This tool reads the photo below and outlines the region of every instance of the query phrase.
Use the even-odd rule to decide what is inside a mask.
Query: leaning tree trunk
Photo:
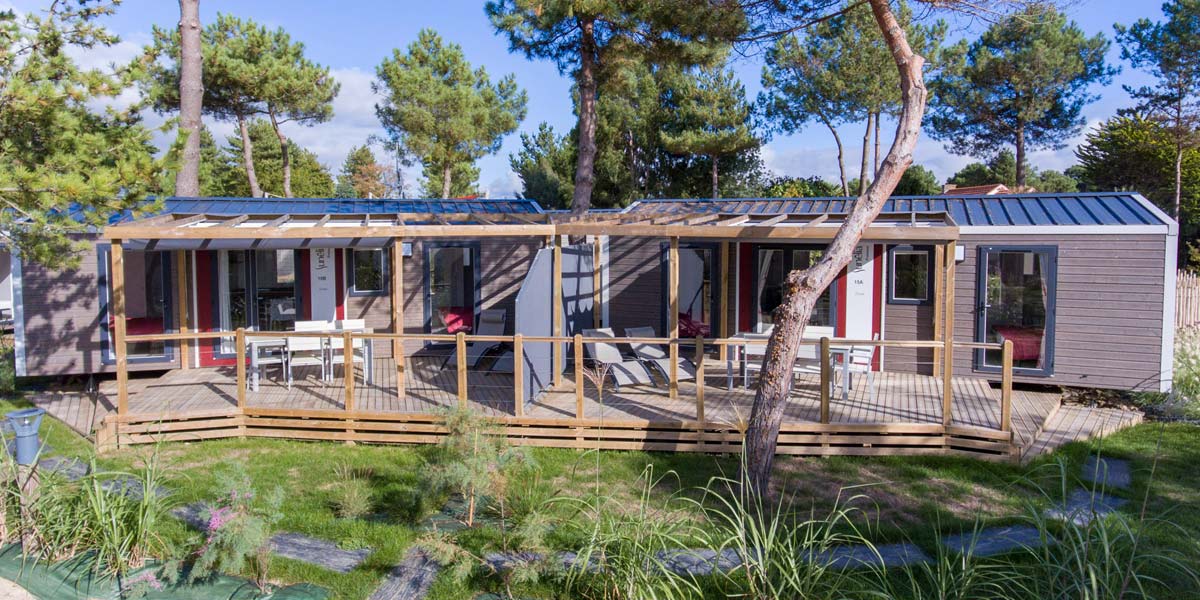
[[[838,156],[838,162],[841,190],[843,196],[849,196],[849,192],[844,159],[844,150],[842,142],[836,128],[828,118],[823,114],[819,114],[820,119],[830,131],[835,140]]]
[[[926,104],[926,91],[922,75],[924,58],[914,53],[887,0],[869,0],[874,16],[899,70],[902,99],[895,138],[869,189],[856,201],[818,263],[803,271],[794,271],[788,274],[782,302],[773,315],[774,328],[768,342],[744,444],[746,454],[744,480],[761,496],[767,492],[779,431],[792,382],[792,369],[805,324],[819,296],[850,261],[854,250],[866,228],[876,217],[912,161]]]
[[[199,0],[179,0],[180,14],[179,28],[181,53],[180,68],[180,133],[187,136],[183,148],[180,167],[175,178],[175,194],[179,196],[200,196],[199,176],[201,135],[201,117],[203,97],[201,36],[199,14]]]
[[[238,113],[237,117],[242,146],[242,154],[243,162],[251,195],[252,197],[259,198],[263,197],[262,190],[257,179],[252,152],[252,143],[249,134],[247,122],[243,114]]]
[[[710,156],[711,160],[711,174],[712,196],[713,200],[719,198],[718,173],[718,156],[714,154]]]
[[[278,122],[274,109],[269,109],[268,112],[273,129],[279,141],[281,150],[282,178],[283,196],[289,198],[293,197],[291,186],[291,167],[288,141],[285,135],[282,131]]]
[[[595,139],[596,133],[596,97],[597,91],[596,72],[596,44],[594,36],[594,21],[586,20],[581,23],[580,66],[577,76],[577,83],[580,102],[577,126],[578,135],[577,150],[578,154],[572,203],[572,214],[583,214],[589,209],[592,191],[594,186],[594,164],[597,151]]]
[[[453,165],[448,161],[442,166],[442,188],[441,197],[445,199],[449,198],[451,193],[452,173]]]
[[[857,193],[861,196],[865,194],[868,186],[868,172],[870,160],[870,144],[873,120],[873,113],[867,112],[867,123],[863,138],[861,160],[859,183]]]

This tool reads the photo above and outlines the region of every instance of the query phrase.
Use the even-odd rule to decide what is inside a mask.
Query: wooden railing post
[[[934,264],[933,340],[938,341],[944,341],[943,313],[945,309],[950,308],[944,306],[946,301],[945,286],[945,248],[942,244],[935,247]],[[942,349],[934,346],[932,371],[935,378],[940,377],[942,368],[941,359]]]
[[[952,389],[953,339],[948,337],[944,342],[942,377],[943,390],[943,427],[950,427],[952,423],[952,405],[953,393]]]
[[[467,392],[467,367],[466,352],[465,333],[460,330],[456,334],[457,378],[457,396],[460,406],[465,409],[467,406],[468,397]]]
[[[729,266],[733,259],[730,255],[731,244],[727,242],[721,242],[719,264],[719,281],[720,299],[719,306],[720,312],[718,318],[719,326],[718,335],[723,339],[730,337],[728,313],[731,306],[729,288]],[[718,359],[724,362],[727,358],[728,346],[722,343],[718,348]]]
[[[830,390],[833,376],[832,369],[830,347],[830,339],[827,337],[822,337],[820,341],[820,424],[828,424],[830,421]]]
[[[348,412],[354,412],[354,387],[355,383],[353,338],[351,332],[345,331],[343,335],[343,369],[345,389],[345,410]]]
[[[125,302],[126,298],[125,281],[125,266],[123,252],[122,239],[112,239],[110,250],[110,274],[112,293],[110,314],[112,313],[115,357],[117,376],[118,393],[117,412],[118,416],[123,416],[128,413],[128,383]]]
[[[1002,346],[1002,376],[1000,430],[1003,432],[1007,432],[1011,431],[1011,420],[1012,392],[1013,344],[1011,340],[1005,339]]]
[[[394,334],[403,334],[405,330],[404,325],[404,283],[403,238],[398,237],[393,240],[392,257],[393,261],[392,270],[392,330]],[[402,401],[405,396],[405,369],[406,365],[404,343],[403,337],[393,338],[392,349],[396,372],[397,397]]]
[[[700,425],[701,443],[703,443],[704,426],[706,421],[704,392],[705,394],[704,363],[705,356],[704,347],[704,338],[701,336],[696,336],[695,341],[695,366],[696,402],[697,420]]]
[[[524,366],[523,335],[518,333],[513,336],[513,367],[514,389],[514,414],[519,417],[524,416]]]
[[[558,337],[563,335],[562,257],[562,242],[559,238],[554,238],[553,255],[552,301],[551,313],[552,323],[552,336]],[[562,385],[563,356],[563,343],[556,341],[552,345],[552,384],[556,389]]]
[[[583,370],[584,364],[582,334],[576,333],[573,338],[574,368],[576,409],[576,419],[584,419],[584,388],[585,382]]]
[[[668,361],[669,396],[672,400],[678,396],[679,328],[679,301],[678,297],[679,275],[679,237],[671,237],[669,246],[668,275],[669,312],[668,319],[669,326]]]
[[[176,258],[176,305],[177,328],[180,333],[187,333],[189,329],[188,323],[189,319],[188,304],[188,275],[187,271],[188,261],[188,250],[179,250],[175,252]],[[182,370],[191,368],[190,359],[190,353],[191,344],[188,338],[184,337],[179,340],[180,364]]]
[[[246,340],[244,328],[237,328],[235,337],[236,357],[237,391],[237,404],[239,411],[244,411],[246,404],[247,375],[246,370]]]

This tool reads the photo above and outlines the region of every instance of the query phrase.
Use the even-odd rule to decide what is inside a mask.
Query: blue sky
[[[550,123],[560,133],[568,131],[574,122],[569,94],[570,83],[550,62],[529,60],[508,52],[506,41],[494,33],[479,2],[452,0],[429,2],[340,1],[336,2],[201,0],[201,20],[210,22],[217,12],[228,12],[289,31],[293,38],[306,43],[308,57],[331,68],[342,85],[333,121],[310,128],[293,127],[287,132],[300,144],[312,150],[335,173],[349,149],[381,130],[374,114],[375,97],[370,88],[375,66],[396,48],[404,49],[423,27],[433,28],[449,41],[460,44],[472,64],[485,66],[494,79],[512,72],[529,96],[528,115],[518,131],[534,131],[541,120]],[[126,0],[104,24],[123,39],[119,45],[80,56],[81,61],[98,66],[131,58],[149,41],[151,25],[174,27],[178,20],[178,3],[164,0]],[[768,167],[781,175],[837,177],[836,150],[829,132],[820,127],[772,140],[762,151]],[[1063,9],[1089,34],[1102,32],[1111,39],[1113,22],[1129,23],[1141,17],[1162,18],[1158,0],[1076,0]],[[480,185],[493,197],[512,196],[521,184],[509,168],[508,155],[520,146],[517,133],[506,138],[500,153],[480,160]],[[1084,110],[1090,127],[1130,104],[1122,84],[1140,85],[1148,79],[1122,64],[1122,72],[1107,86],[1093,90],[1102,97]],[[939,143],[923,137],[916,153],[917,162],[932,168],[942,180],[973,159],[948,154]],[[758,94],[762,59],[753,55],[739,58],[734,65],[751,98]],[[1044,169],[1062,169],[1074,163],[1071,144],[1064,150],[1032,153],[1032,164]],[[987,24],[961,19],[952,23],[950,38],[975,37]],[[43,9],[47,1],[0,0],[0,8],[11,6],[22,12]],[[841,129],[843,140],[861,140],[862,126],[850,125]],[[218,135],[232,133],[229,124],[209,123]],[[857,164],[858,151],[847,148],[847,165]],[[1114,44],[1109,61],[1119,65],[1119,51]],[[890,139],[892,124],[885,122],[885,139]],[[148,123],[161,123],[157,116],[148,116]]]

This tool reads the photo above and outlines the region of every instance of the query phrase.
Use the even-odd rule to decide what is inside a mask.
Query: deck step
[[[1028,462],[1067,443],[1106,436],[1121,429],[1141,423],[1143,418],[1142,413],[1126,409],[1094,407],[1070,404],[1064,404],[1051,415],[1031,445],[1024,449],[1021,462]]]

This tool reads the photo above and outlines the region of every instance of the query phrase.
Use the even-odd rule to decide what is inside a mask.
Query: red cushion
[[[690,313],[679,313],[679,334],[681,338],[693,338],[699,336],[706,337],[710,337],[711,331],[710,325],[701,321],[693,319]]]
[[[996,326],[993,330],[1004,339],[1012,341],[1013,345],[1013,360],[1039,360],[1041,353],[1041,346],[1043,334],[1043,328],[1032,328]]]
[[[165,331],[162,318],[144,317],[137,318],[126,318],[126,335],[143,335],[164,333]],[[115,317],[110,315],[109,324],[111,330],[115,325]]]
[[[439,317],[446,328],[447,333],[454,334],[460,331],[468,332],[472,331],[473,325],[473,311],[466,307],[444,307],[439,309]]]

